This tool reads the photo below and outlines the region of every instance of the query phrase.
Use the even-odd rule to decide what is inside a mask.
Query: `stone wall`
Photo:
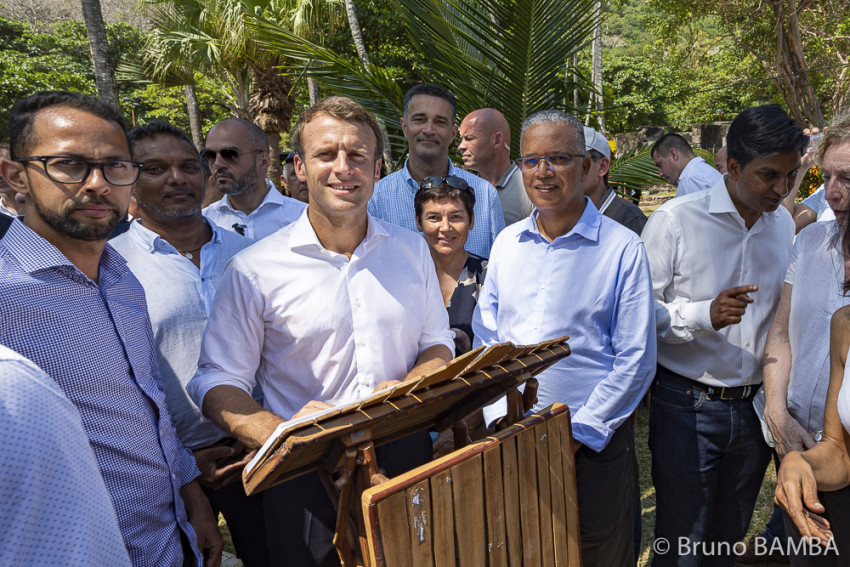
[[[714,153],[724,145],[730,122],[724,121],[707,124],[694,124],[690,131],[678,132],[694,147],[700,148]],[[665,129],[661,127],[647,126],[636,132],[630,132],[614,135],[617,149],[615,157],[619,157],[636,147],[655,141],[665,134]]]

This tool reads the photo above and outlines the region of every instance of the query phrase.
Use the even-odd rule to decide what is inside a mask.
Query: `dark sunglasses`
[[[452,188],[460,190],[470,190],[468,183],[462,178],[455,176],[439,177],[441,176],[430,176],[423,179],[419,184],[419,188],[425,190],[434,188],[445,183]]]
[[[217,151],[206,149],[200,153],[201,157],[209,164],[213,164],[219,154],[226,161],[233,162],[237,162],[242,155],[249,153],[263,153],[263,150],[252,150],[245,152],[240,152],[239,150],[232,148],[225,148]]]

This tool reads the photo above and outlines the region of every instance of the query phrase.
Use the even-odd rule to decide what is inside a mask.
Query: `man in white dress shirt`
[[[710,189],[666,202],[651,216],[643,232],[654,287],[658,338],[658,368],[652,390],[650,445],[653,457],[652,472],[657,495],[656,538],[663,538],[674,546],[669,553],[654,555],[653,566],[733,565],[734,556],[719,545],[732,546],[745,536],[770,454],[751,402],[762,380],[762,359],[768,328],[776,311],[791,250],[795,225],[781,202],[792,187],[807,139],[796,123],[776,105],[748,108],[732,122],[727,137],[728,173]]]
[[[651,155],[653,161],[658,169],[658,175],[673,185],[677,187],[676,197],[680,197],[691,193],[710,188],[721,179],[721,173],[705,162],[703,158],[695,156],[688,142],[680,134],[670,133],[659,138],[652,146]]]
[[[295,221],[305,208],[304,203],[281,194],[266,177],[269,164],[269,144],[265,133],[252,121],[240,119],[226,119],[216,124],[207,134],[205,148],[201,154],[209,166],[215,187],[223,194],[222,199],[211,204],[203,210],[204,215],[221,227],[252,239],[259,240]]]
[[[238,254],[232,260],[219,286],[201,350],[198,372],[187,388],[207,416],[249,446],[259,447],[281,422],[364,397],[398,379],[424,374],[445,364],[451,357],[453,340],[427,243],[415,233],[368,216],[366,207],[380,172],[382,149],[380,129],[374,118],[359,105],[344,97],[329,97],[300,116],[292,135],[297,176],[309,185],[308,209],[296,222]],[[265,491],[266,525],[274,557],[291,565],[339,565],[332,543],[335,514],[317,475],[309,474]],[[395,454],[409,468],[430,459],[430,437],[425,433],[403,439],[406,454]],[[262,408],[249,393],[258,380],[266,397]],[[401,471],[379,453],[379,461],[391,476]]]
[[[216,289],[228,259],[254,242],[249,239],[221,229],[200,214],[205,191],[205,174],[197,149],[185,132],[167,122],[161,121],[135,127],[129,135],[133,158],[142,163],[141,173],[134,190],[139,216],[126,232],[111,240],[111,244],[126,260],[128,266],[143,286],[154,335],[157,359],[167,404],[181,443],[193,453],[201,474],[199,481],[217,516],[220,511],[227,522],[237,554],[249,567],[269,565],[263,522],[262,495],[247,497],[239,482],[241,470],[248,459],[245,447],[231,439],[217,426],[204,418],[184,389],[196,371],[201,341]]]

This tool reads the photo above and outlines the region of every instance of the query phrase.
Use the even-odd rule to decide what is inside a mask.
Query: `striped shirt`
[[[124,541],[134,565],[180,565],[184,561],[179,530],[183,530],[198,558],[195,532],[187,521],[186,511],[178,491],[199,474],[192,455],[179,442],[166,405],[153,345],[153,338],[142,287],[116,251],[107,245],[101,258],[97,284],[84,275],[60,251],[16,219],[0,243],[0,342],[33,361],[55,380],[78,409],[97,462],[113,502]]]

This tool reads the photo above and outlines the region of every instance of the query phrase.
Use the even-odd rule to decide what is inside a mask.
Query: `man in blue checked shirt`
[[[505,226],[503,211],[497,191],[490,183],[475,175],[454,166],[448,158],[448,151],[457,134],[457,105],[455,95],[448,90],[435,85],[420,84],[407,91],[404,98],[404,108],[401,126],[409,144],[409,156],[402,169],[382,179],[375,184],[374,193],[368,204],[368,213],[380,219],[417,232],[414,207],[414,196],[424,178],[432,176],[442,177],[457,176],[465,179],[475,194],[474,225],[469,233],[466,250],[487,259],[496,236]]]
[[[531,216],[504,229],[494,244],[486,277],[472,322],[477,345],[509,341],[519,344],[530,344],[569,334],[571,355],[540,374],[537,410],[556,402],[568,403],[572,418],[573,448],[575,454],[583,565],[604,567],[635,565],[634,527],[638,502],[637,463],[635,458],[633,428],[629,418],[650,385],[656,366],[655,322],[649,268],[642,242],[635,233],[601,214],[584,194],[582,186],[590,168],[590,159],[586,154],[583,126],[574,116],[558,111],[542,111],[528,117],[522,125],[520,166],[525,187],[535,208]],[[505,414],[503,401],[484,409],[488,423]]]
[[[82,423],[117,515],[119,527],[132,563],[138,566],[220,565],[222,541],[208,502],[195,478],[199,473],[191,453],[181,446],[165,403],[143,289],[122,258],[105,240],[125,215],[141,164],[132,161],[123,118],[116,110],[86,95],[48,90],[19,101],[9,119],[12,160],[0,164],[1,173],[18,192],[26,195],[27,213],[24,219],[15,219],[0,243],[0,343],[30,359],[52,377],[80,412]]]

